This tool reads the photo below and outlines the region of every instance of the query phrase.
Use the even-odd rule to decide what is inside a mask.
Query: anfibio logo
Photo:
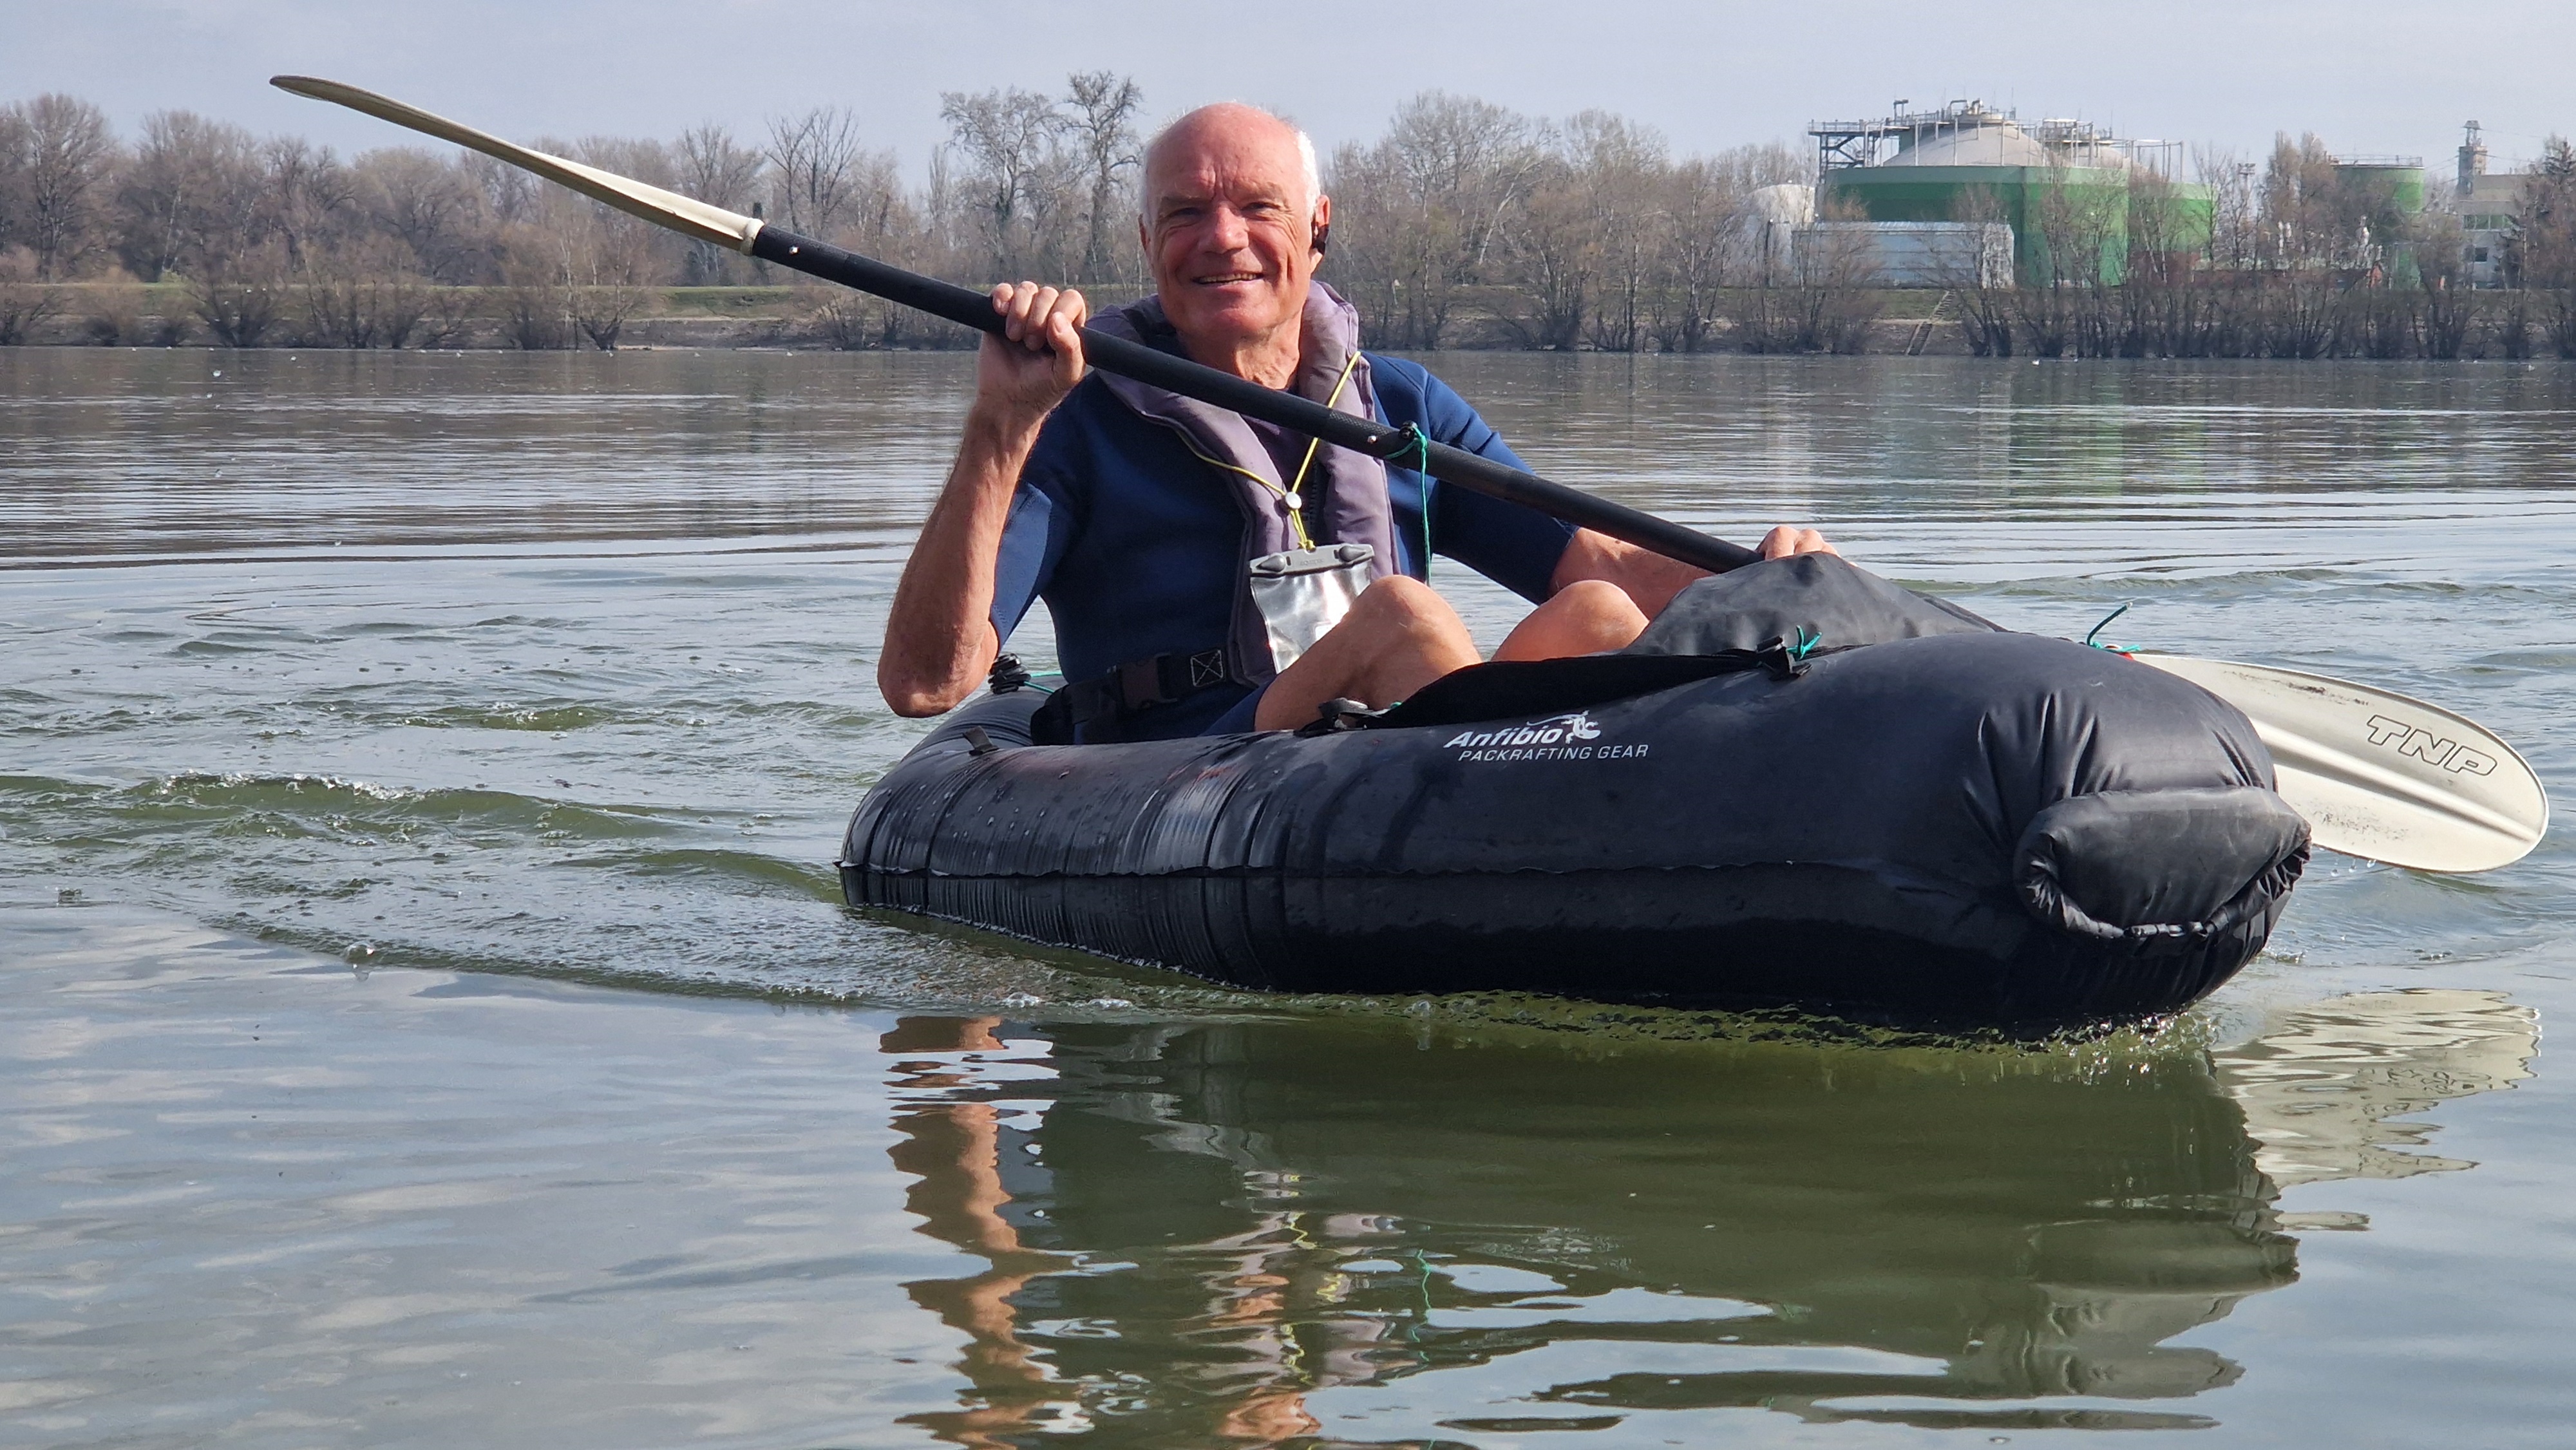
[[[1490,762],[1537,760],[1593,760],[1635,758],[1648,754],[1647,744],[1596,744],[1603,731],[1587,712],[1580,711],[1521,725],[1461,732],[1444,743],[1444,748],[1458,749],[1461,762]]]

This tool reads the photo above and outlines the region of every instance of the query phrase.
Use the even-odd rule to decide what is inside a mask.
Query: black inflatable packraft
[[[1509,990],[1688,1005],[1795,1008],[1865,1020],[2028,1030],[2170,1012],[2213,990],[2262,947],[2307,859],[2307,826],[2273,791],[2270,757],[2241,713],[2193,684],[2101,649],[2005,631],[1828,556],[1761,563],[1693,585],[1623,654],[1467,669],[1358,729],[1080,746],[1028,745],[1037,689],[989,695],[949,717],[874,788],[853,817],[840,867],[850,904],[912,912],[1249,988],[1290,992],[1397,993]]]

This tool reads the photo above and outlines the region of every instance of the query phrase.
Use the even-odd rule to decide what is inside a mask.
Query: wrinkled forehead
[[[1149,214],[1159,213],[1167,203],[1221,197],[1238,201],[1269,197],[1311,206],[1312,202],[1296,131],[1273,119],[1253,114],[1187,121],[1157,139],[1145,157],[1143,197]]]

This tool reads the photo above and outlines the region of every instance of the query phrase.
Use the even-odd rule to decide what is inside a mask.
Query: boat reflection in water
[[[1932,1427],[2188,1428],[2213,1422],[2169,1403],[2236,1381],[2240,1365],[2176,1337],[2296,1278],[2296,1229],[2362,1227],[2358,1215],[2284,1215],[2274,1207],[2285,1185],[2469,1167],[2404,1151],[2432,1130],[2389,1120],[2522,1078],[2537,1047],[2534,1015],[2494,993],[2429,991],[2351,995],[2282,1014],[2243,1045],[2210,1050],[2173,1041],[2031,1053],[1781,1042],[1573,1048],[1528,1032],[1437,1042],[1358,1023],[1007,1027],[993,1019],[905,1018],[884,1042],[897,1061],[898,1148],[922,1231],[985,1260],[981,1273],[910,1284],[914,1299],[964,1336],[960,1405],[909,1422],[965,1446],[1093,1438],[1125,1445],[1252,1445],[1327,1433],[1333,1443],[1462,1442],[1542,1429],[1717,1434],[1729,1410]]]

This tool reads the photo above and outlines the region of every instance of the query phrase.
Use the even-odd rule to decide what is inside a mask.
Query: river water
[[[889,716],[870,680],[886,603],[961,409],[964,356],[243,354],[0,349],[0,1445],[1462,1445],[1999,1444],[2125,1430],[2207,1444],[2558,1444],[2576,1408],[2576,1093],[2542,1026],[2576,1007],[2576,859],[2563,830],[2507,871],[2446,880],[2320,857],[2267,955],[2164,1031],[2024,1048],[1862,1038],[1709,1017],[1512,999],[1282,1001],[841,910],[830,864],[849,809],[922,727]],[[1435,364],[1548,474],[1743,540],[1774,520],[1820,520],[1856,560],[2020,628],[2078,637],[2121,602],[2120,643],[2309,668],[2437,699],[2514,739],[2564,802],[2576,768],[2576,371],[2560,366],[2154,365],[1444,355]],[[1436,579],[1489,643],[1511,624],[1511,600],[1451,569]]]

